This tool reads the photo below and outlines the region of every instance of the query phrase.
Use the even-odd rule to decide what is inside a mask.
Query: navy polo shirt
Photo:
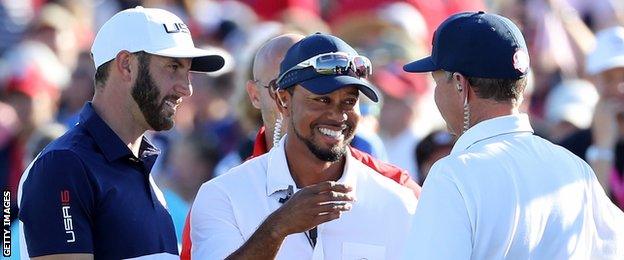
[[[174,228],[171,217],[159,199],[162,194],[155,186],[150,176],[150,171],[160,151],[143,136],[138,159],[125,144],[94,110],[91,103],[87,103],[81,111],[79,123],[62,136],[46,147],[28,168],[22,178],[19,218],[22,223],[29,256],[33,257],[52,254],[77,253],[93,253],[96,259],[120,259],[144,256],[176,256],[178,252]]]

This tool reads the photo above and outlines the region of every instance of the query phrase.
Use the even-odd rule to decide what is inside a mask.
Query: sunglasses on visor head
[[[341,52],[336,52],[332,53],[325,53],[314,56],[301,62],[280,75],[276,82],[280,83],[284,76],[292,71],[302,69],[309,67],[313,67],[318,74],[325,75],[349,75],[349,68],[354,72],[357,77],[363,78],[367,78],[367,76],[372,74],[372,67],[371,62],[367,57],[359,55],[354,56]]]

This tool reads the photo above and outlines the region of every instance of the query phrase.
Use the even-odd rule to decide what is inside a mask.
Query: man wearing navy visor
[[[458,137],[449,155],[434,163],[425,181],[416,212],[405,259],[624,259],[624,214],[609,200],[589,165],[565,149],[535,135],[529,121],[528,115],[519,111],[529,71],[529,57],[524,38],[519,28],[508,18],[483,12],[466,12],[450,16],[439,26],[434,35],[432,55],[405,65],[403,70],[416,73],[430,72],[436,84],[435,101],[450,132]]]
[[[95,38],[92,48],[93,59],[96,69],[94,98],[81,110],[79,123],[45,148],[23,174],[18,195],[20,227],[23,235],[21,256],[40,259],[179,259],[173,222],[167,210],[163,195],[149,173],[160,151],[144,136],[146,130],[163,131],[174,127],[174,117],[182,99],[193,94],[188,72],[207,72],[219,70],[224,64],[223,57],[208,51],[195,48],[188,28],[176,15],[161,9],[136,7],[119,12],[102,25]]]
[[[324,34],[313,34],[290,46],[281,64],[276,103],[284,118],[284,124],[288,124],[287,133],[276,146],[266,154],[252,159],[203,185],[195,199],[211,207],[193,207],[191,220],[194,230],[192,257],[198,259],[363,259],[395,259],[401,255],[416,205],[416,200],[412,191],[377,173],[351,156],[348,146],[354,135],[359,119],[356,108],[360,92],[374,101],[379,100],[376,91],[365,79],[372,71],[370,62],[339,38]]]

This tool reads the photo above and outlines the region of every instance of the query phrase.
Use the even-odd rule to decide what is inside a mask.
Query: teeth
[[[166,103],[164,104],[166,104],[171,107],[174,108],[178,105],[173,102],[168,100],[164,102]]]
[[[342,135],[342,131],[337,131],[325,128],[319,128],[319,131],[325,135],[327,135],[336,138],[340,137]]]

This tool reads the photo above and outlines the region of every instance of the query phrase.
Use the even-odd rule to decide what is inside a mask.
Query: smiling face
[[[189,71],[191,63],[191,59],[170,58],[147,54],[139,55],[139,66],[137,78],[131,92],[133,98],[137,104],[150,128],[156,131],[169,130],[174,126],[174,118],[177,108],[181,103],[183,97],[192,95],[192,87],[189,80]]]
[[[342,159],[348,150],[347,146],[354,137],[356,127],[359,121],[359,116],[356,110],[359,92],[356,87],[351,86],[341,88],[335,91],[325,95],[317,95],[298,85],[293,87],[292,96],[284,93],[280,93],[283,99],[287,99],[287,111],[286,116],[290,126],[288,129],[289,137],[289,142],[293,142],[298,146],[304,146],[321,161],[330,162],[334,162]]]

